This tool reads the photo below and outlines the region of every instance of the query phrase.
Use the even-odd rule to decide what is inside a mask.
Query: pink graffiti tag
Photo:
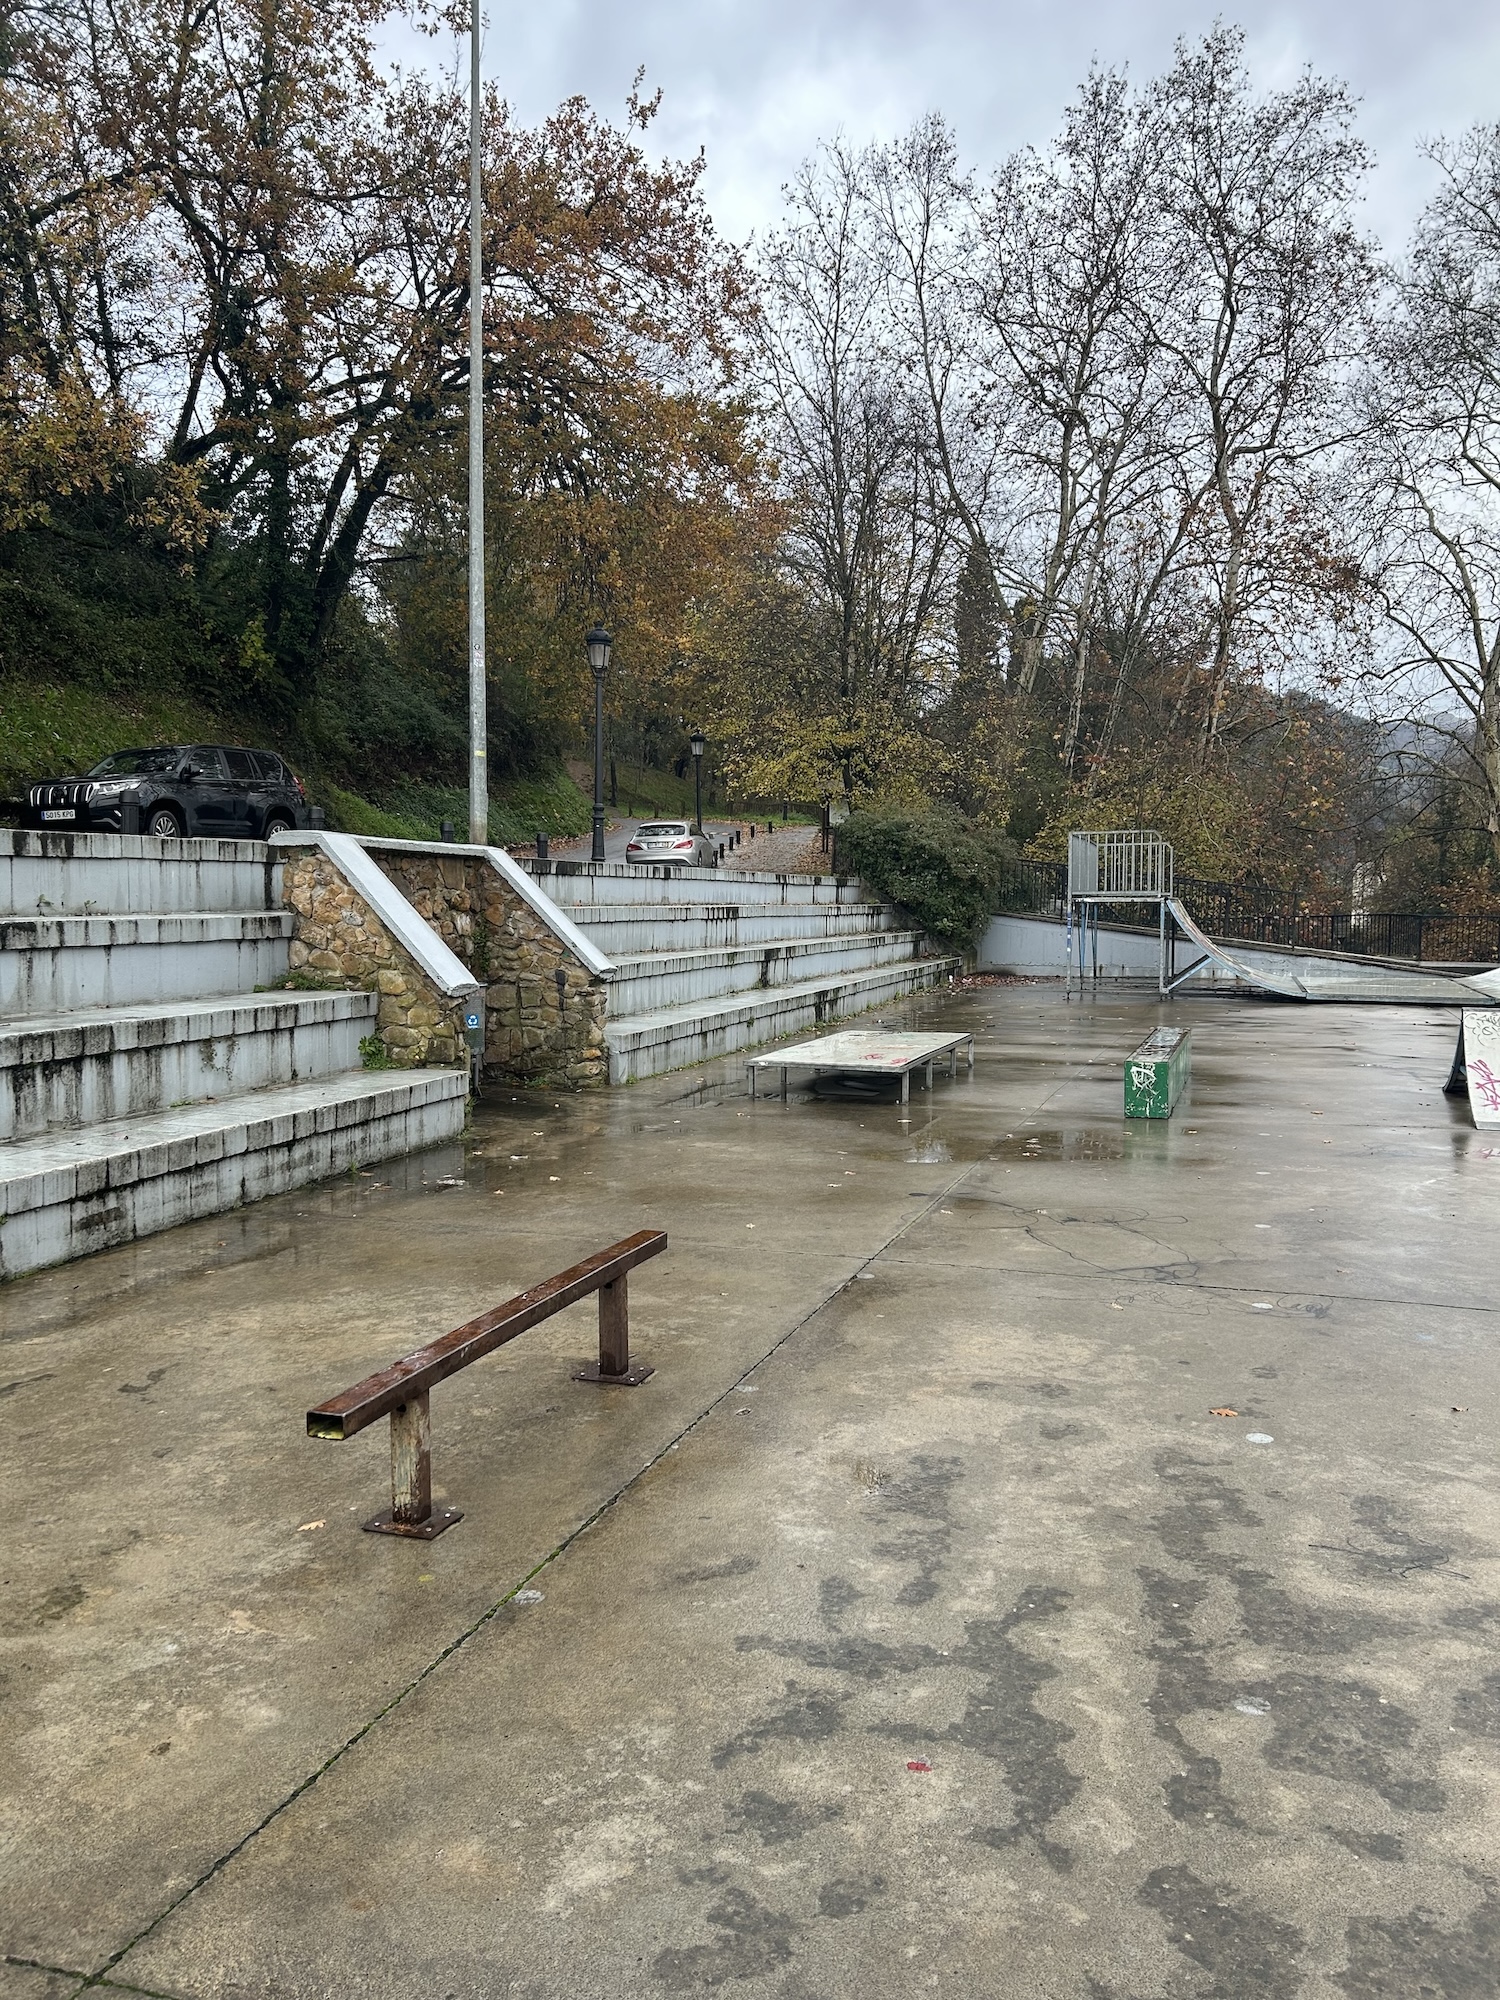
[[[1500,1111],[1500,1080],[1485,1060],[1471,1058],[1467,1064],[1468,1078],[1471,1090],[1486,1110]]]

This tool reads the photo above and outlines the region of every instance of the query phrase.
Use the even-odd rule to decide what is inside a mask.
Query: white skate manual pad
[[[897,1074],[927,1063],[972,1040],[970,1033],[946,1034],[883,1030],[853,1030],[836,1033],[751,1059],[748,1068],[809,1068]]]

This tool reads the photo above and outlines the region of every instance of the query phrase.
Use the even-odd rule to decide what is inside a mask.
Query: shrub
[[[846,872],[855,873],[936,939],[966,950],[972,950],[998,904],[1005,871],[1014,854],[1014,844],[1001,832],[971,825],[953,813],[938,810],[897,812],[872,809],[854,813],[836,829],[837,865]]]

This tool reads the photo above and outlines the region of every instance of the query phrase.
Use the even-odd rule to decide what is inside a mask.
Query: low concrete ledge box
[[[1170,1118],[1191,1076],[1191,1029],[1160,1026],[1127,1059],[1124,1071],[1124,1109],[1126,1118]]]

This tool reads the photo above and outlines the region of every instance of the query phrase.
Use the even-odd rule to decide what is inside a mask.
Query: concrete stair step
[[[623,1083],[695,1064],[839,1019],[938,984],[961,967],[961,959],[944,957],[909,960],[865,969],[855,973],[606,1020],[611,1083]]]
[[[289,910],[165,912],[0,918],[0,1017],[154,1001],[168,993],[181,999],[245,992],[285,976],[294,918]]]
[[[361,1071],[236,1095],[231,1098],[19,1141],[0,1149],[0,1277],[11,1277],[293,1188],[348,1168],[454,1140],[464,1131],[469,1078],[463,1069],[428,1069],[401,1073]]]
[[[113,834],[0,830],[0,911],[8,917],[142,913],[152,912],[263,911],[276,906],[271,890],[274,853],[261,842],[196,838],[175,840]]]
[[[725,870],[630,867],[613,863],[600,864],[529,861],[523,864],[545,894],[580,920],[576,912],[585,908],[651,900],[719,905],[809,907],[820,905],[869,903],[869,898],[859,881],[831,876],[781,875]]]
[[[825,982],[917,958],[922,938],[918,932],[887,930],[841,939],[781,939],[774,942],[685,951],[652,951],[615,958],[615,971],[609,983],[609,1014],[631,1018],[652,1011],[705,1004],[731,995]]]
[[[359,1070],[359,1041],[374,1030],[379,997],[363,992],[269,992],[79,1010],[0,1022],[0,1141],[24,1140],[51,1130],[164,1111],[169,1107]]]
[[[866,936],[891,928],[890,913],[871,903],[808,905],[679,904],[661,901],[565,907],[565,914],[610,958],[651,951],[708,949],[796,940]]]

